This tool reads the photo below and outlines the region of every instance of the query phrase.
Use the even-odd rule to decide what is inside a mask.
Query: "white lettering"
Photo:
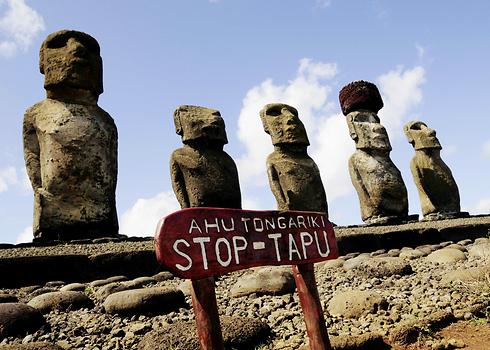
[[[307,228],[305,222],[305,218],[302,216],[297,216],[297,219],[298,227],[304,226],[302,227]]]
[[[189,234],[192,233],[192,230],[197,229],[202,235],[202,231],[197,223],[195,219],[192,219],[191,224],[189,230]]]
[[[268,238],[270,238],[274,240],[274,244],[276,253],[276,257],[278,262],[281,261],[281,258],[279,249],[278,240],[282,235],[281,233],[275,233],[273,234],[268,234]]]
[[[317,222],[317,219],[319,218],[315,217],[311,217],[311,226],[314,227],[320,227]]]
[[[294,226],[295,228],[299,228],[298,227],[293,217],[291,217],[289,221],[289,228],[293,227]]]
[[[299,259],[301,259],[301,256],[294,238],[293,234],[289,234],[289,260],[293,260],[293,256],[292,258],[293,253],[297,254]],[[294,245],[294,249],[293,247]]]
[[[175,266],[181,271],[185,271],[189,270],[192,266],[192,260],[189,255],[188,255],[184,253],[178,249],[178,244],[183,243],[186,247],[190,247],[190,245],[186,240],[182,239],[179,239],[174,242],[173,247],[174,251],[179,255],[184,258],[188,261],[188,265],[184,266],[180,264],[176,264]]]
[[[326,252],[324,253],[321,252],[318,236],[316,231],[314,231],[314,234],[316,242],[317,250],[321,257],[328,257],[330,250],[326,231],[323,231],[324,238],[326,246]]]
[[[226,267],[230,265],[232,259],[231,248],[230,244],[226,238],[218,238],[216,242],[215,247],[215,251],[217,259],[221,266]],[[226,245],[228,257],[226,261],[222,260],[219,247],[222,242]]]
[[[273,219],[269,219],[265,218],[265,226],[266,230],[273,229],[275,229],[275,224]]]
[[[195,237],[192,242],[200,244],[201,248],[201,252],[202,256],[203,264],[204,269],[207,270],[208,268],[207,253],[206,255],[205,243],[211,242],[210,241],[210,237]]]
[[[300,234],[301,242],[303,253],[304,259],[307,259],[307,256],[306,247],[311,245],[313,242],[313,237],[307,232],[301,232]],[[308,238],[308,243],[306,240],[307,236]]]
[[[209,229],[212,228],[216,228],[216,229],[219,234],[220,230],[219,227],[218,220],[219,219],[215,218],[215,223],[211,224],[210,222],[209,224],[207,219],[204,219],[205,226],[206,232],[207,233],[209,233]]]
[[[231,227],[226,227],[224,221],[224,219],[221,219],[221,223],[223,228],[226,232],[234,231],[235,227],[235,223],[233,218],[230,218]]]
[[[239,251],[243,251],[247,249],[248,243],[244,236],[234,236],[232,239],[234,248],[235,262],[238,265],[240,263],[239,258]],[[239,240],[243,242],[245,244],[239,247],[238,242]]]
[[[245,232],[249,232],[248,228],[247,221],[250,221],[250,218],[241,218],[242,223],[243,222],[245,230]]]
[[[254,218],[253,221],[254,227],[256,232],[262,232],[264,229],[263,223],[261,219],[259,218]],[[261,224],[260,225],[259,227],[257,223]]]
[[[287,219],[284,217],[279,217],[277,220],[278,226],[281,230],[282,229],[286,228],[286,226],[284,222]]]

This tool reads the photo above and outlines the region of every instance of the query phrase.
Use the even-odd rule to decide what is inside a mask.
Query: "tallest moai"
[[[33,229],[35,238],[45,240],[65,240],[115,235],[119,232],[115,202],[115,193],[117,177],[117,130],[112,117],[97,105],[99,95],[103,92],[102,77],[102,62],[99,45],[95,39],[89,35],[78,31],[63,30],[48,35],[40,49],[40,71],[45,77],[44,87],[47,93],[47,98],[31,107],[25,112],[23,128],[24,154],[27,170],[34,192],[34,216]]]

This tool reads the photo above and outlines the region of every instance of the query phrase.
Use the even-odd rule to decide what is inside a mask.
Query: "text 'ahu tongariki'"
[[[358,194],[361,210],[361,216],[363,221],[369,224],[383,224],[394,223],[406,220],[408,216],[408,206],[407,191],[400,172],[391,159],[389,155],[392,148],[385,127],[381,125],[377,113],[384,106],[380,93],[374,84],[364,81],[355,81],[342,88],[339,94],[339,98],[343,114],[346,116],[349,132],[356,145],[356,150],[349,160],[349,171],[352,182]]]
[[[47,98],[31,107],[25,112],[23,129],[24,153],[27,170],[34,192],[35,201],[33,231],[36,238],[44,240],[64,240],[115,235],[119,232],[115,202],[115,193],[117,177],[117,129],[111,116],[97,105],[99,95],[103,92],[102,77],[102,62],[99,45],[93,37],[81,32],[69,30],[62,30],[49,35],[43,43],[40,50],[40,71],[45,77],[44,87],[47,93]]]
[[[442,148],[434,130],[428,127],[424,122],[418,121],[411,121],[404,126],[404,131],[409,143],[415,148],[415,154],[410,163],[410,167],[416,187],[418,191],[424,220],[433,220],[453,218],[460,216],[460,200],[459,191],[450,169],[440,157],[440,152]]]

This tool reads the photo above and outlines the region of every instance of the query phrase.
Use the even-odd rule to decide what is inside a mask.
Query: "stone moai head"
[[[68,87],[90,91],[96,99],[103,92],[102,73],[102,59],[100,55],[100,48],[98,42],[91,36],[82,32],[71,30],[61,30],[47,36],[40,49],[40,63],[39,61],[40,72],[45,75],[45,79],[44,88],[49,91],[60,88],[64,88]]]
[[[380,124],[380,120],[377,114],[379,110],[383,107],[383,102],[379,91],[375,85],[366,81],[355,81],[342,88],[339,94],[339,98],[343,114],[346,116],[350,137],[355,141],[357,149],[370,149],[387,151],[391,151],[391,147],[387,133],[385,128]]]
[[[404,126],[404,131],[409,143],[413,146],[415,150],[428,149],[442,149],[442,148],[434,130],[428,127],[424,122],[418,121],[411,121]]]
[[[184,105],[177,108],[174,113],[174,122],[177,134],[181,136],[184,144],[195,142],[216,144],[222,146],[228,143],[224,121],[219,111],[205,107],[186,105]]]
[[[272,103],[264,106],[260,112],[260,116],[264,127],[264,131],[270,135],[274,146],[291,144],[308,146],[309,142],[305,128],[298,116],[298,112],[294,107],[281,103]]]

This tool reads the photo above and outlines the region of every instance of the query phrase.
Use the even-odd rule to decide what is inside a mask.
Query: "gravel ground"
[[[467,240],[455,245],[450,242],[429,246],[387,251],[381,250],[367,254],[350,254],[330,262],[315,265],[318,289],[326,320],[329,334],[333,338],[359,336],[365,334],[379,334],[385,339],[404,339],[399,330],[408,325],[422,333],[431,331],[431,324],[460,319],[473,319],[479,317],[488,317],[490,296],[489,267],[490,255],[470,253],[473,246],[490,245],[490,239],[479,239],[475,242]],[[165,315],[151,316],[121,316],[104,313],[101,302],[96,297],[97,288],[87,285],[84,291],[95,303],[95,308],[70,311],[52,311],[45,315],[48,325],[35,332],[19,338],[9,337],[0,340],[0,344],[27,343],[37,341],[57,342],[64,349],[136,349],[144,334],[164,326],[195,319],[191,308],[175,311]],[[240,271],[218,278],[216,288],[220,315],[249,317],[267,322],[273,333],[270,341],[259,349],[300,349],[305,346],[307,337],[298,298],[296,293],[274,296],[253,294],[238,298],[230,297],[230,291],[237,281],[250,271]],[[362,311],[358,316],[351,318],[330,313],[333,297],[346,291],[362,292],[370,291],[381,297],[383,302],[377,304],[374,309]],[[382,257],[401,257],[411,268],[412,272],[406,271],[402,274],[374,274],[363,267],[367,262]],[[462,260],[445,263],[433,263],[427,254],[447,247],[464,253]],[[483,278],[479,281],[451,283],[446,279],[454,271],[465,271],[483,268]],[[186,290],[189,282],[176,278],[160,282],[150,282],[145,288],[152,286],[169,286]],[[21,302],[27,302],[36,287],[0,291],[4,293],[15,294]],[[73,253],[91,254],[92,245],[65,245]],[[153,242],[130,242],[132,249],[147,249]],[[125,243],[106,243],[103,248],[112,251],[124,248]],[[53,247],[45,247],[44,254],[55,251]],[[191,305],[190,297],[186,295],[186,302]],[[60,284],[51,288],[60,289]]]

